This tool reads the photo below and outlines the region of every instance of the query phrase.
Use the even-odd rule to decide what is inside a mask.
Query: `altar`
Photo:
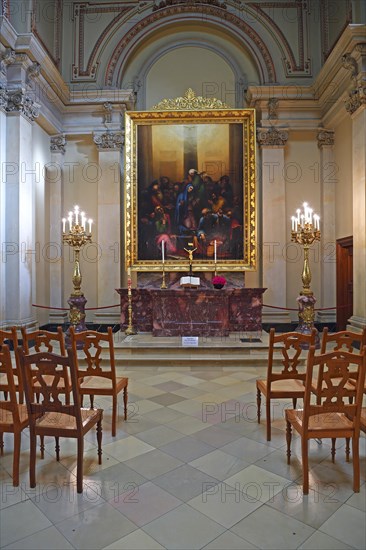
[[[140,332],[152,332],[153,336],[227,336],[229,332],[242,331],[253,332],[262,330],[262,298],[265,288],[230,288],[217,290],[213,289],[155,289],[137,288],[132,290],[132,318],[133,326]],[[116,289],[120,295],[121,307],[121,330],[125,330],[128,325],[128,302],[127,289]]]

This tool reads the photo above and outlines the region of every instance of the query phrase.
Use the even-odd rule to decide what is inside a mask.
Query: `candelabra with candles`
[[[314,307],[316,300],[310,287],[311,279],[311,273],[309,265],[309,247],[316,241],[320,241],[321,234],[320,231],[320,218],[305,202],[303,205],[303,212],[297,208],[296,215],[291,217],[292,227],[291,236],[291,240],[303,246],[304,252],[304,261],[302,275],[302,279],[303,287],[297,300],[299,309],[299,324],[295,331],[305,334],[310,334],[314,326],[314,322],[315,316]],[[319,340],[317,336],[317,347]]]
[[[70,324],[74,326],[76,332],[86,330],[85,321],[85,305],[87,301],[81,289],[82,276],[80,269],[80,249],[87,243],[92,241],[91,229],[93,220],[86,217],[85,212],[79,210],[79,206],[76,205],[73,212],[69,211],[68,218],[62,218],[63,229],[62,238],[63,242],[68,244],[74,249],[74,266],[72,279],[73,285],[73,290],[68,301],[70,308],[69,316]],[[68,223],[68,231],[65,230]]]
[[[133,325],[132,318],[132,287],[131,270],[130,266],[128,266],[127,273],[127,287],[128,309],[128,325],[125,331],[126,336],[127,335],[133,335],[137,333],[137,332]]]

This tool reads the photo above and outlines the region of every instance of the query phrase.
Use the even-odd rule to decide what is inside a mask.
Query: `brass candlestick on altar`
[[[129,266],[128,268],[128,278],[127,285],[128,293],[127,291],[128,305],[128,325],[125,331],[126,336],[127,335],[133,335],[137,333],[137,332],[133,325],[132,316],[133,311],[132,304],[132,289],[131,270]]]
[[[73,285],[73,290],[68,301],[70,308],[69,316],[70,324],[72,324],[77,332],[86,330],[85,321],[85,305],[87,301],[81,289],[82,277],[80,267],[80,250],[86,243],[91,242],[92,237],[91,230],[93,219],[87,219],[85,213],[79,211],[79,207],[76,205],[73,212],[69,211],[68,219],[64,218],[62,220],[63,227],[62,240],[74,249],[74,266],[72,279]],[[68,232],[66,232],[66,222],[69,226]],[[88,223],[88,233],[86,229]]]
[[[314,308],[316,300],[310,287],[311,279],[311,273],[309,263],[309,247],[316,241],[320,241],[321,234],[320,231],[320,219],[318,215],[313,213],[313,211],[306,202],[303,205],[304,210],[302,214],[301,209],[297,209],[297,216],[292,216],[291,220],[292,222],[291,240],[303,246],[304,252],[304,261],[302,275],[302,279],[303,287],[297,300],[299,309],[298,318],[299,316],[299,324],[295,331],[305,334],[310,334],[314,326],[315,315]],[[317,337],[317,345],[318,347],[319,337]]]
[[[165,280],[165,241],[163,240],[161,244],[162,258],[162,278],[161,289],[165,289],[167,288]]]

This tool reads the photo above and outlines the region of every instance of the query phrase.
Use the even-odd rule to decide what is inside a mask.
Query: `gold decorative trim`
[[[146,259],[139,257],[138,204],[139,184],[144,186],[144,181],[138,174],[138,130],[140,126],[152,127],[173,125],[228,124],[234,123],[242,125],[243,144],[242,158],[243,174],[243,241],[242,258],[220,259],[217,263],[217,268],[220,272],[243,271],[255,271],[257,267],[257,234],[256,211],[256,136],[255,109],[200,109],[202,110],[131,111],[125,112],[125,221],[125,248],[126,270],[129,266],[132,271],[145,272],[162,271],[162,262],[160,258],[153,257]],[[164,266],[166,272],[186,271],[188,267],[187,258],[180,257],[173,259],[166,259]],[[208,258],[204,259],[197,258],[194,263],[193,271],[206,272],[212,272],[215,266],[214,261]]]
[[[155,110],[163,111],[168,110],[191,110],[214,109],[230,109],[231,107],[220,100],[216,98],[205,98],[201,96],[196,96],[195,92],[190,88],[188,88],[183,97],[179,97],[172,99],[164,99],[152,108]]]

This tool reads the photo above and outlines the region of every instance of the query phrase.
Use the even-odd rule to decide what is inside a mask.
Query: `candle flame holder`
[[[310,334],[314,326],[315,314],[314,307],[316,300],[310,287],[312,277],[309,262],[309,250],[313,242],[320,241],[321,235],[319,228],[319,217],[308,207],[307,203],[304,203],[304,213],[302,216],[299,208],[297,211],[297,217],[292,216],[292,222],[291,241],[296,243],[302,246],[304,251],[304,263],[301,277],[303,286],[297,299],[299,311],[298,313],[299,321],[296,331],[305,334]],[[319,348],[319,336],[317,333],[316,347]]]
[[[76,332],[80,332],[86,330],[85,321],[85,305],[87,301],[81,289],[82,277],[80,267],[80,252],[83,246],[92,241],[91,228],[92,220],[88,220],[89,226],[89,233],[86,232],[86,220],[84,212],[79,213],[79,209],[76,205],[73,212],[69,212],[68,222],[70,231],[66,232],[66,219],[62,219],[63,225],[63,229],[62,238],[63,242],[68,244],[74,250],[74,264],[72,280],[73,286],[73,291],[68,300],[68,304],[70,305],[69,318],[70,323],[74,328]],[[69,342],[68,332],[67,331],[66,342]],[[81,224],[79,224],[79,217],[81,217]]]

